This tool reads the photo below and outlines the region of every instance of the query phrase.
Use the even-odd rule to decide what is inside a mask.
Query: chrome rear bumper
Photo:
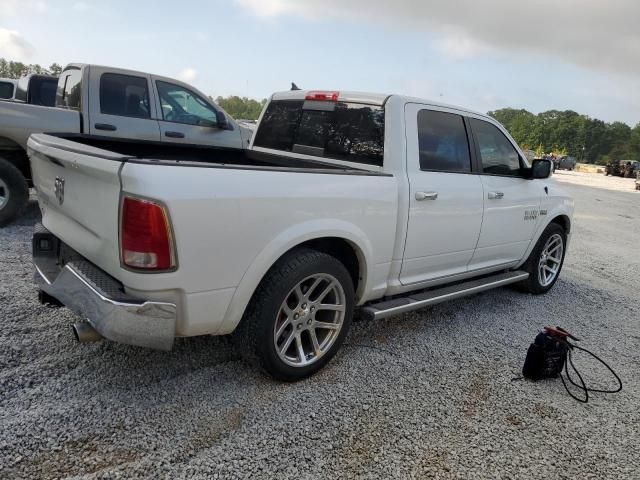
[[[35,281],[41,289],[87,320],[103,337],[117,342],[163,350],[171,350],[175,336],[177,310],[175,304],[138,299],[127,294],[119,282],[94,265],[80,257],[67,261],[62,268],[58,259],[59,240],[49,232],[40,227],[34,232],[33,245],[33,261],[36,270]]]

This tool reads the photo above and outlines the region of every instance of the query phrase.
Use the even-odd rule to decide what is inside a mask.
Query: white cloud
[[[186,82],[192,82],[197,76],[197,70],[196,70],[192,68],[185,68],[178,74],[178,78],[183,81]]]
[[[1,56],[9,60],[22,61],[28,60],[33,54],[34,50],[33,46],[20,35],[17,31],[0,28],[0,56]]]
[[[377,22],[401,30],[427,31],[438,36],[435,47],[456,57],[485,54],[490,51],[512,53],[535,52],[556,57],[566,62],[593,69],[640,75],[640,29],[637,24],[640,17],[640,2],[636,0],[540,0],[527,2],[510,0],[376,0],[234,0],[260,17],[275,17],[281,15],[295,15],[316,19],[333,18],[348,19],[358,22]]]
[[[40,14],[46,13],[48,10],[47,2],[42,0],[0,0],[0,19],[26,13],[31,14],[31,13]]]
[[[304,4],[307,2],[298,2],[290,0],[235,0],[244,7],[252,11],[257,15],[263,17],[271,17],[283,14],[295,13],[302,14],[307,13],[310,6]]]

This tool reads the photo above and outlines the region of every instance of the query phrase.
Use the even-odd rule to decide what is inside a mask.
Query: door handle
[[[114,125],[101,123],[96,123],[94,126],[96,130],[112,131],[116,131],[117,129],[118,128]]]
[[[175,138],[183,138],[185,137],[184,133],[172,131],[166,131],[165,134],[166,137]]]
[[[489,192],[488,195],[488,199],[501,199],[504,197],[504,193],[502,192]]]
[[[415,194],[415,198],[417,201],[430,200],[435,200],[439,197],[437,192],[416,192]]]

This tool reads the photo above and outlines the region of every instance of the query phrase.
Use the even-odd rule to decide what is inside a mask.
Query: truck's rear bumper
[[[76,257],[62,264],[59,258],[60,241],[52,234],[41,227],[36,229],[33,239],[33,261],[36,270],[35,279],[40,288],[79,315],[85,318],[103,337],[117,342],[165,350],[171,350],[175,337],[177,313],[176,305],[172,303],[149,301],[127,295],[119,282],[97,267],[84,259]]]

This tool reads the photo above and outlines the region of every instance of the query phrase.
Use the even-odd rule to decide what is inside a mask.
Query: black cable
[[[614,390],[606,390],[602,389],[588,388],[588,391],[592,392],[605,393],[616,393],[622,390],[622,382],[620,378],[616,373],[607,363],[592,352],[582,347],[573,344],[569,344],[571,349],[575,348],[589,354],[590,355],[606,367],[612,374],[618,382],[618,387]],[[568,378],[571,383],[577,386],[572,380],[568,374]]]
[[[586,385],[582,377],[577,369],[573,363],[571,353],[571,349],[572,345],[567,342],[565,343],[568,345],[567,352],[567,358],[565,361],[565,372],[569,380],[573,385],[577,386],[583,390],[585,394],[585,398],[583,399],[579,398],[570,391],[566,383],[562,373],[560,373],[560,377],[565,389],[570,396],[576,400],[582,403],[588,403],[589,396],[588,394],[589,390]],[[568,366],[570,363],[571,365],[580,380],[582,384],[581,386],[576,384],[571,378],[569,373]]]
[[[609,393],[616,393],[622,390],[622,382],[620,378],[612,368],[607,363],[592,352],[586,349],[570,343],[566,341],[567,347],[567,360],[565,363],[565,372],[570,383],[575,386],[582,389],[585,393],[585,398],[583,399],[577,397],[570,391],[561,373],[560,377],[567,392],[572,398],[582,403],[587,403],[589,397],[588,392]],[[578,370],[573,363],[572,354],[573,348],[586,352],[606,367],[611,372],[618,382],[618,388],[614,390],[608,390],[592,388],[588,388]],[[582,384],[580,385],[574,382],[570,375],[568,365],[570,364]]]

